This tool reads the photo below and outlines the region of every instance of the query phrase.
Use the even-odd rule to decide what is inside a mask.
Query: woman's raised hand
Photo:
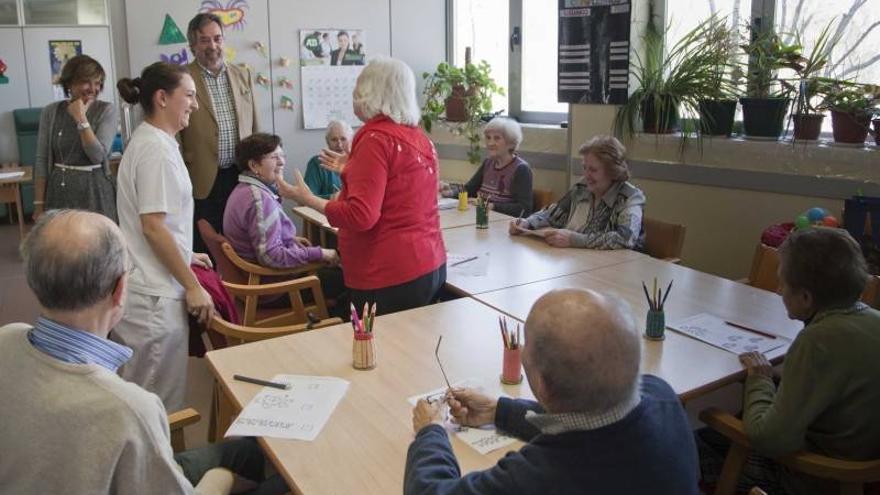
[[[279,193],[284,198],[293,200],[300,204],[304,204],[306,199],[313,195],[307,184],[305,182],[299,170],[294,170],[294,184],[290,184],[284,180],[283,176],[279,176],[276,182]]]
[[[318,157],[322,167],[338,174],[342,174],[343,171],[347,163],[348,158],[348,154],[336,152],[325,148],[319,152]]]

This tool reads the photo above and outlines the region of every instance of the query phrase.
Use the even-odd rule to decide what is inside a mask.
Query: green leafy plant
[[[636,54],[631,73],[639,85],[629,97],[628,101],[618,109],[614,123],[614,129],[617,136],[634,135],[637,123],[641,118],[644,128],[663,133],[673,131],[678,112],[697,115],[700,99],[730,92],[732,88],[728,73],[731,50],[729,32],[724,25],[723,19],[713,16],[700,23],[667,51],[665,43],[665,34],[653,22],[649,22],[643,35],[644,55]],[[687,135],[682,135],[682,148]]]
[[[440,63],[433,74],[427,72],[423,73],[425,103],[422,109],[422,125],[426,131],[430,133],[435,123],[447,116],[447,108],[456,103],[463,108],[463,116],[459,119],[461,123],[450,127],[453,133],[464,136],[469,142],[468,158],[471,163],[479,163],[481,156],[481,134],[480,129],[483,116],[492,112],[492,98],[494,94],[505,95],[504,89],[497,84],[491,76],[491,66],[485,61],[475,64],[471,63],[468,55],[464,68],[459,68],[445,62]],[[454,119],[448,119],[451,123]]]
[[[837,42],[831,38],[831,29],[836,20],[832,20],[821,32],[807,56],[802,55],[793,61],[791,66],[797,77],[793,79],[782,79],[781,83],[790,91],[796,94],[795,114],[815,114],[827,109],[827,96],[832,87],[834,80],[818,75],[826,68],[830,61],[829,57]],[[795,33],[796,45],[803,46],[799,33]]]
[[[784,43],[781,36],[772,30],[761,31],[750,27],[750,42],[739,47],[748,55],[746,74],[746,93],[749,98],[786,98],[791,95],[792,89],[782,84],[779,78],[779,70],[786,68],[797,70],[798,62],[803,59],[801,45],[797,42],[790,44]]]
[[[855,116],[870,117],[877,113],[880,102],[880,85],[863,84],[847,81],[827,79],[828,88],[824,104],[832,110],[847,113]]]

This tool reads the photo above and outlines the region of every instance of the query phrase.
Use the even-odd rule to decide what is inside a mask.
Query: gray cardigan
[[[87,156],[96,164],[101,163],[106,176],[111,176],[108,160],[117,129],[118,119],[118,113],[113,103],[97,100],[87,109],[86,116],[99,142],[84,149]],[[67,101],[63,100],[49,104],[42,109],[37,140],[34,174],[35,178],[44,178],[49,176],[52,168],[57,161],[57,157],[54,156],[50,140],[59,106]]]

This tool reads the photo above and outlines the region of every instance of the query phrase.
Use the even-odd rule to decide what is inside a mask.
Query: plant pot
[[[870,118],[870,114],[855,114],[835,110],[831,110],[834,141],[840,143],[861,144],[865,142],[869,130]]]
[[[875,142],[879,147],[880,145],[880,119],[875,119],[871,122],[873,123],[874,133]]]
[[[823,114],[794,114],[792,118],[794,125],[794,140],[803,140],[816,141],[821,133],[822,124],[825,117]]]
[[[730,136],[733,127],[737,101],[735,100],[699,100],[699,107],[701,134],[705,135],[714,136]]]
[[[470,120],[467,110],[467,99],[476,95],[479,87],[473,86],[465,90],[464,86],[458,85],[453,87],[452,92],[449,97],[445,100],[445,110],[446,120],[452,122],[465,122]]]
[[[643,132],[653,134],[669,134],[679,130],[678,108],[673,106],[671,97],[661,97],[663,104],[661,109],[657,110],[653,98],[649,98],[645,100],[641,109],[641,114],[643,122]]]
[[[754,98],[744,97],[739,99],[743,109],[743,128],[745,136],[778,139],[782,134],[785,115],[790,100],[786,98]]]

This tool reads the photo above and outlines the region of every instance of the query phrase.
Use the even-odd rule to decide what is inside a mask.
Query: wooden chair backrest
[[[216,231],[205,218],[197,220],[197,227],[222,279],[225,281],[238,284],[248,284],[248,274],[238,267],[227,255],[222,245],[228,244],[227,239]]]
[[[551,204],[553,199],[551,190],[543,189],[533,189],[533,212],[539,211]]]
[[[756,248],[748,278],[747,284],[753,287],[759,288],[773,292],[777,292],[779,287],[779,282],[777,274],[779,263],[779,256],[776,248],[759,243]]]
[[[686,226],[679,224],[675,224],[661,221],[656,219],[645,217],[643,220],[643,225],[645,232],[645,252],[653,257],[677,263],[680,260],[686,233]]]

